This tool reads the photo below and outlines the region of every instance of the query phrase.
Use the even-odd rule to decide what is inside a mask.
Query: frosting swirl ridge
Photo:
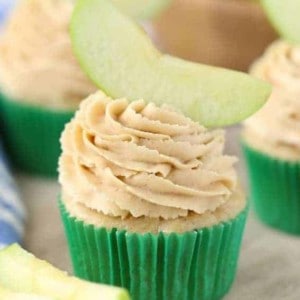
[[[82,102],[79,110],[72,121],[67,125],[61,139],[63,152],[60,161],[60,181],[62,185],[64,196],[89,208],[111,216],[125,218],[129,216],[138,217],[146,216],[152,218],[173,219],[193,213],[200,214],[210,211],[214,211],[229,199],[236,187],[236,175],[233,165],[235,161],[234,157],[223,155],[224,139],[224,133],[220,130],[209,131],[181,114],[166,106],[158,107],[151,103],[147,104],[142,100],[129,103],[124,99],[112,100],[101,92],[97,92]]]

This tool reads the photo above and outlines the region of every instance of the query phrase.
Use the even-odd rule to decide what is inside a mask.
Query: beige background
[[[270,44],[277,36],[275,32],[271,27],[262,9],[257,1],[241,0],[173,0],[171,7],[168,9],[153,23],[156,34],[156,40],[164,51],[173,55],[187,59],[212,65],[221,66],[246,71],[255,58],[259,57],[268,44]]]
[[[242,249],[238,271],[237,278],[231,291],[225,300],[300,300],[300,236],[299,238],[279,233],[264,226],[256,220],[252,212],[249,217]],[[57,196],[59,193],[59,186],[55,181],[36,178],[18,174],[17,178],[23,198],[28,208],[28,219],[26,239],[25,244],[26,248],[38,256],[51,262],[55,265],[67,271],[71,271],[70,263],[67,249],[57,207]],[[239,155],[238,134],[238,128],[232,128],[228,135],[228,152]],[[239,163],[239,170],[242,180],[245,184],[245,174],[243,164]]]

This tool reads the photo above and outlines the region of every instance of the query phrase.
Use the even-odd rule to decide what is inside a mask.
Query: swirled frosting
[[[282,41],[276,41],[254,65],[251,71],[252,74],[273,84],[274,89],[269,101],[261,110],[245,122],[245,137],[253,146],[270,154],[286,159],[300,159],[300,47],[294,46]]]
[[[72,0],[22,0],[17,6],[10,19],[1,38],[0,47],[0,81],[1,89],[12,98],[21,101],[27,101],[50,107],[66,109],[73,109],[77,108],[80,101],[96,89],[89,80],[83,73],[73,55],[71,48],[71,42],[69,36],[68,28],[73,6]]]
[[[236,160],[234,157],[223,155],[224,137],[223,131],[218,130],[210,131],[168,107],[164,106],[158,107],[151,103],[147,104],[142,100],[129,103],[124,99],[113,100],[105,96],[101,91],[83,101],[73,120],[66,127],[61,140],[63,153],[60,159],[60,183],[62,184],[64,197],[83,206],[108,216],[126,218],[131,216],[136,218],[141,217],[160,218],[166,220],[187,216],[191,213],[199,214],[214,211],[229,200],[236,188],[236,174],[233,165]]]

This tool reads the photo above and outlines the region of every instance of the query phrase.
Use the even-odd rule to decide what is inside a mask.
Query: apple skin
[[[0,251],[0,285],[7,289],[18,293],[33,294],[52,298],[56,300],[96,300],[100,299],[111,300],[131,300],[125,289],[104,285],[92,283],[69,276],[64,272],[57,269],[45,261],[40,260],[36,258],[31,254],[22,249],[19,245],[15,244]]]
[[[140,99],[160,105],[166,103],[182,111],[185,115],[207,127],[217,127],[234,124],[246,118],[261,108],[268,98],[271,92],[271,86],[267,83],[240,72],[185,61],[178,58],[162,54],[157,50],[141,28],[129,17],[121,12],[110,0],[78,0],[71,21],[71,37],[74,51],[83,69],[95,84],[110,96],[114,98],[126,97],[130,101]]]
[[[281,36],[290,42],[296,44],[300,45],[300,1],[296,0],[261,0],[261,3],[271,23]]]

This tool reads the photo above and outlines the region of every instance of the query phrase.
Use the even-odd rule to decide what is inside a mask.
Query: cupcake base
[[[168,234],[164,233],[152,234],[131,233],[123,230],[99,228],[85,223],[70,215],[61,201],[59,205],[73,263],[75,274],[80,277],[91,281],[126,287],[130,292],[133,300],[168,300],[219,299],[227,293],[231,286],[235,276],[240,247],[247,213],[247,208],[234,219],[211,227],[179,234],[174,233]]]
[[[13,164],[17,168],[25,172],[47,176],[57,176],[58,159],[61,151],[59,141],[61,133],[65,125],[72,117],[74,113],[67,111],[59,111],[32,105],[8,99],[5,95],[0,95],[1,121],[1,135],[4,140],[5,146]]]
[[[254,205],[254,208],[259,218],[266,224],[274,228],[296,235],[300,235],[300,162],[289,161],[272,157],[253,148],[243,141],[243,150],[248,170],[250,189],[250,198]]]

